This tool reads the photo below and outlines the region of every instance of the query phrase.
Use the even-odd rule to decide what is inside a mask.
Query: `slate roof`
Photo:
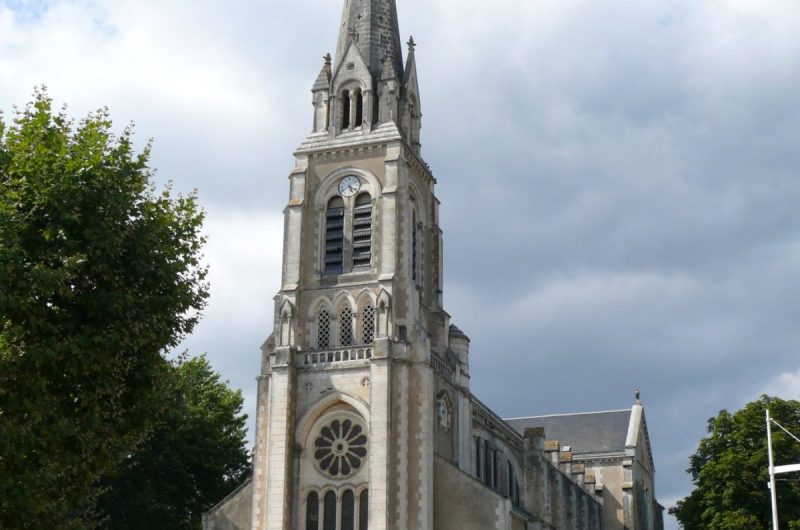
[[[592,413],[557,415],[510,419],[504,420],[522,435],[526,428],[541,427],[545,428],[545,439],[550,440],[558,440],[562,446],[572,446],[572,451],[574,455],[624,452],[632,410],[621,410]]]

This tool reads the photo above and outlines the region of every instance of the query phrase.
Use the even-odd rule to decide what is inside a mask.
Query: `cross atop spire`
[[[383,60],[387,57],[398,79],[402,79],[403,67],[403,62],[398,20],[395,0],[345,0],[337,48],[336,59],[337,63],[341,61],[350,42],[354,42],[367,63],[372,74],[376,79],[380,76],[383,69]]]

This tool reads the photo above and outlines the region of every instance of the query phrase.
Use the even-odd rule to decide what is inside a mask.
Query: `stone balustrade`
[[[297,359],[297,368],[300,370],[307,370],[325,368],[345,367],[355,364],[363,364],[372,358],[373,354],[373,347],[362,346],[360,347],[349,347],[312,351],[299,352]]]

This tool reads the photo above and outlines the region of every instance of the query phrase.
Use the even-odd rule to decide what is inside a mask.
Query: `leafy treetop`
[[[77,125],[66,116],[66,109],[54,113],[48,94],[41,88],[7,127],[0,118],[0,386],[0,528],[81,528],[81,512],[92,503],[92,484],[131,451],[149,429],[167,402],[160,387],[169,366],[162,355],[193,330],[207,298],[206,269],[201,263],[203,212],[197,207],[195,195],[172,197],[169,187],[158,193],[151,182],[150,145],[135,153],[131,126],[116,137],[107,108],[91,114]]]

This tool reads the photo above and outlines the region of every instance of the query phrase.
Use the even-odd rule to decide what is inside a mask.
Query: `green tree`
[[[93,504],[96,480],[115,466],[145,436],[166,405],[161,389],[169,368],[163,352],[176,346],[194,327],[207,298],[206,269],[200,264],[202,215],[193,196],[172,198],[169,188],[157,193],[148,164],[150,145],[135,153],[131,127],[116,137],[107,109],[93,113],[76,125],[63,110],[54,113],[51,100],[42,88],[6,127],[0,118],[0,389],[0,529],[82,528],[83,512]]]
[[[109,516],[104,527],[114,530],[137,530],[155,528],[167,530],[195,530],[200,528],[201,514],[232,492],[250,473],[249,457],[246,447],[246,415],[242,414],[243,399],[240,391],[232,391],[203,357],[190,360],[173,369],[169,384],[170,409],[160,424],[143,446],[125,461],[105,484],[109,491],[100,500],[98,511]]]
[[[776,421],[794,433],[800,432],[800,402],[763,396],[734,414],[724,411],[708,421],[708,437],[701,440],[698,450],[691,458],[689,472],[692,476],[695,487],[694,491],[670,510],[685,530],[767,530],[772,528],[770,495],[767,485],[769,479],[765,414],[767,407]],[[800,529],[800,483],[793,481],[800,477],[785,477],[778,484],[777,491],[782,529]],[[800,443],[776,428],[773,443],[777,465],[800,463]]]

